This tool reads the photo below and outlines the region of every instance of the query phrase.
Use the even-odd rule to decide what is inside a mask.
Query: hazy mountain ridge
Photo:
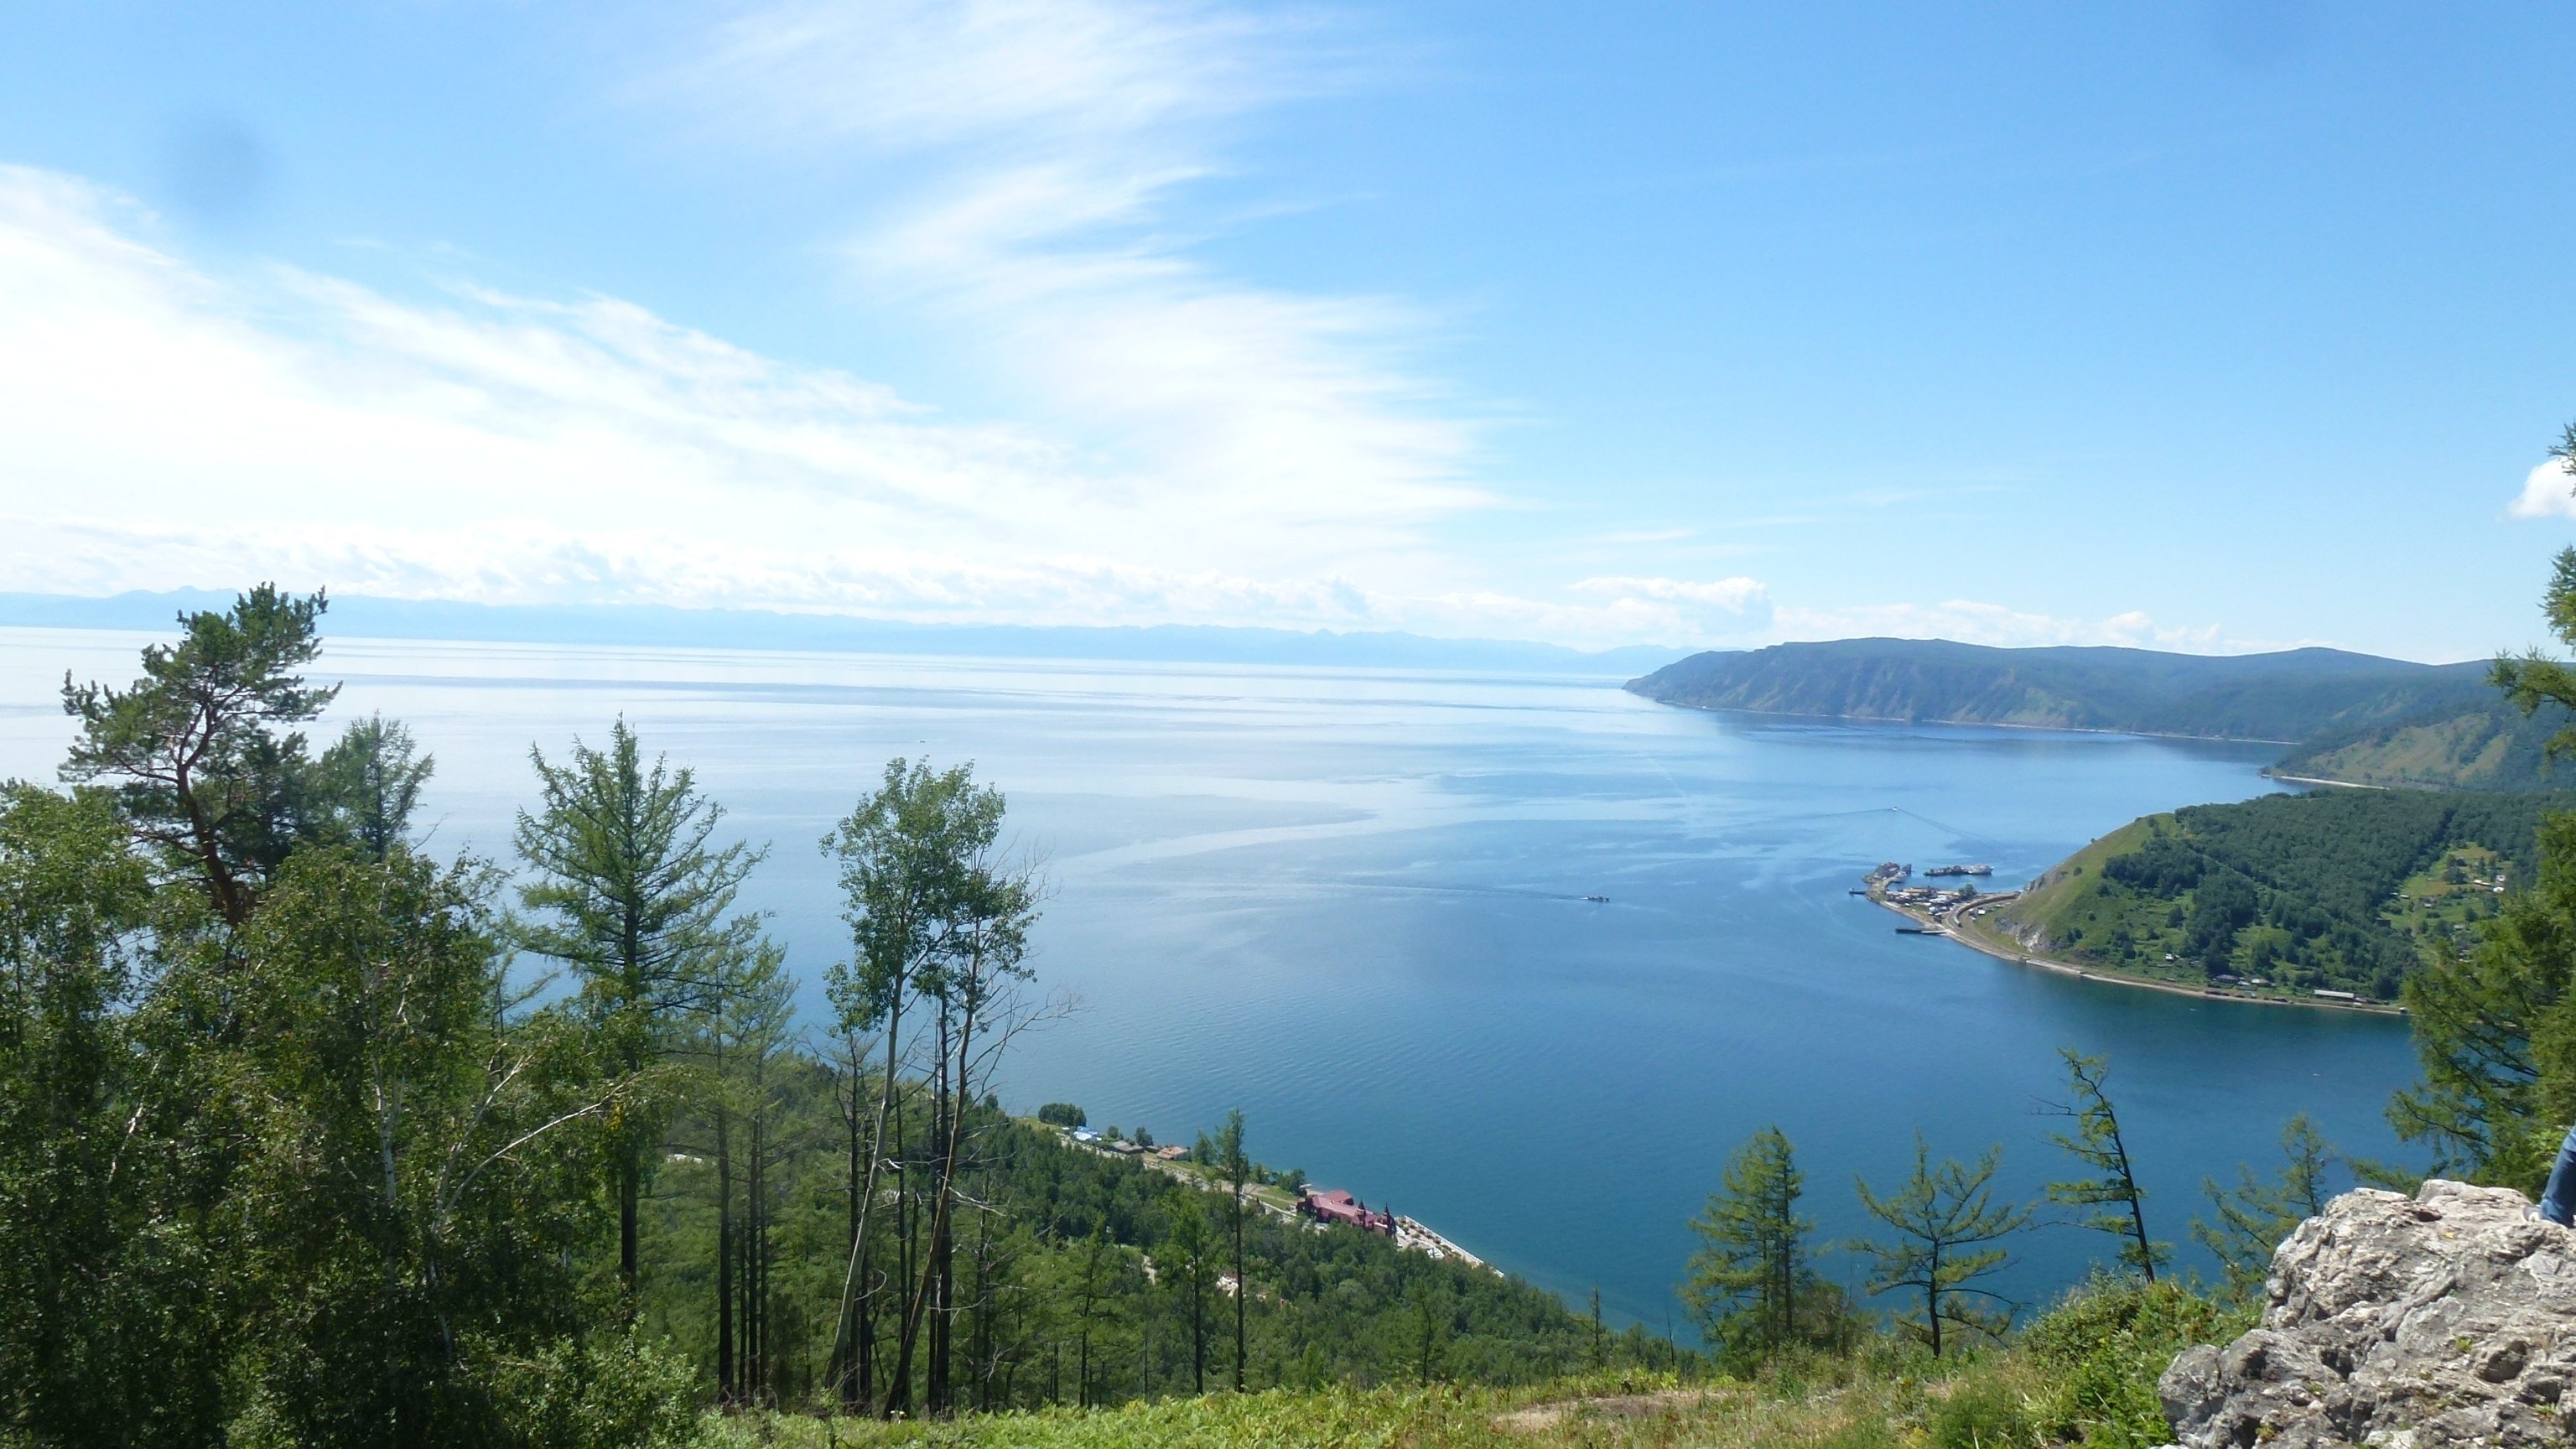
[[[1627,688],[1645,697],[1684,706],[1839,718],[2108,730],[2242,740],[2301,741],[2330,729],[2359,729],[2384,720],[2493,706],[2481,662],[2434,666],[2319,648],[2246,656],[2192,656],[2133,649],[2065,647],[2006,649],[1939,641],[1866,639],[1780,645],[1742,653],[1694,655],[1628,683]]]
[[[1127,626],[1039,626],[933,623],[743,609],[690,609],[643,605],[587,606],[488,605],[434,600],[399,600],[351,594],[332,596],[328,622],[335,636],[491,642],[748,649],[1144,662],[1499,670],[1615,676],[1669,661],[1682,650],[1640,645],[1595,652],[1530,641],[1433,637],[1402,633],[1185,625]],[[0,626],[166,630],[181,610],[222,609],[233,601],[230,592],[191,589],[97,597],[0,593]]]

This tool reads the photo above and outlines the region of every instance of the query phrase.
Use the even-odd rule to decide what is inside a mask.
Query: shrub
[[[2146,1449],[2172,1441],[2156,1392],[2156,1381],[2183,1348],[2200,1343],[2224,1343],[2252,1325],[2252,1310],[2232,1310],[2169,1279],[2151,1285],[2126,1277],[2098,1276],[2077,1288],[2056,1308],[2031,1325],[2022,1345],[2040,1370],[2046,1387],[2032,1405],[2036,1429],[2051,1439],[2082,1443],[2090,1449]]]
[[[1072,1103],[1055,1102],[1042,1105],[1037,1112],[1038,1121],[1067,1129],[1079,1128],[1087,1125],[1087,1118],[1082,1108]]]
[[[503,1442],[547,1449],[662,1449],[696,1441],[695,1376],[691,1365],[675,1351],[631,1337],[604,1335],[593,1341],[563,1340],[527,1357],[501,1358],[491,1365],[490,1378],[495,1406],[504,1422]]]
[[[1936,1408],[1928,1425],[1931,1441],[1940,1449],[2023,1449],[2040,1441],[2026,1396],[2000,1372],[1972,1372],[1958,1382]]]

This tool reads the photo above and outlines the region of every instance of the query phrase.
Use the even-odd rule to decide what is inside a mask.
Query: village
[[[1323,1232],[1341,1228],[1372,1233],[1392,1240],[1398,1248],[1422,1253],[1435,1261],[1455,1261],[1502,1276],[1500,1270],[1414,1218],[1371,1207],[1345,1189],[1315,1187],[1294,1171],[1272,1182],[1247,1184],[1246,1199],[1276,1216]],[[1194,1162],[1191,1150],[1176,1144],[1155,1144],[1150,1133],[1140,1129],[1130,1138],[1096,1132],[1085,1126],[1048,1122],[1070,1147],[1131,1159],[1206,1191],[1224,1191],[1227,1183],[1208,1165]]]

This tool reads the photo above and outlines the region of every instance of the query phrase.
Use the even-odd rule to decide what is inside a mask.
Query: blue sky
[[[2442,660],[2533,642],[2545,566],[2576,510],[2544,452],[2576,407],[2576,108],[2566,102],[2576,11],[2536,6],[1588,6],[957,3],[141,5],[0,6],[0,589],[86,593],[279,580],[402,597],[816,609],[915,619],[1381,628],[1580,643],[1740,644],[1873,633],[2226,650],[2315,642]]]

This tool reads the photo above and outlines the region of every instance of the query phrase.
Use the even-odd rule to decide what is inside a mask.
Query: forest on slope
[[[2576,789],[2576,769],[2563,765],[2554,770],[2544,754],[2547,743],[2567,722],[2563,712],[2553,710],[2528,716],[2493,698],[2475,706],[2439,706],[2397,717],[2329,729],[2303,741],[2269,769],[2283,778],[2326,780],[2392,788],[2531,791]]]
[[[2477,924],[2496,916],[2505,892],[2528,884],[2537,872],[2537,831],[2557,798],[2534,793],[2443,793],[2391,790],[2327,790],[2192,807],[2131,822],[2048,872],[1997,916],[1997,925],[2030,948],[2127,972],[2194,984],[2221,983],[2284,994],[2337,989],[2382,1002],[2398,1000],[2404,981],[2429,960],[2452,959],[2473,945]]]
[[[2200,656],[2121,648],[2069,647],[2005,649],[1935,640],[1859,639],[1698,654],[1632,681],[1626,688],[1657,701],[1703,708],[1890,721],[1997,724],[2286,742],[2453,705],[2492,706],[2484,662],[2433,666],[2320,648],[2241,656]]]
[[[691,1441],[701,1408],[790,1408],[910,1418],[1277,1386],[1535,1380],[1576,1370],[1687,1366],[1692,1355],[1480,1265],[1297,1219],[1238,1116],[1207,1125],[1181,1164],[1095,1148],[1057,1126],[1082,1114],[1053,1103],[1044,1124],[1006,1115],[992,1086],[1013,1039],[1066,1007],[1035,984],[1026,949],[1040,899],[1028,865],[1003,845],[1004,797],[966,769],[895,759],[822,844],[837,870],[850,957],[823,970],[827,1012],[802,1015],[784,951],[736,898],[766,847],[735,839],[686,766],[649,754],[623,719],[559,755],[536,749],[510,862],[432,857],[411,819],[435,767],[400,720],[357,718],[319,749],[304,734],[339,691],[307,680],[326,600],[259,588],[147,648],[130,686],[64,683],[76,735],[56,787],[0,782],[0,1443],[619,1446]]]
[[[2434,666],[2320,648],[2241,656],[2194,656],[2124,648],[2069,647],[2005,649],[1935,640],[1862,639],[1697,654],[1627,683],[1629,692],[1676,706],[1840,719],[2115,731],[2288,744],[2290,750],[2267,771],[2288,778],[2435,789],[2505,791],[2565,789],[2576,783],[2546,770],[2542,747],[2567,718],[2555,707],[2529,717],[2497,698],[2484,661]]]

